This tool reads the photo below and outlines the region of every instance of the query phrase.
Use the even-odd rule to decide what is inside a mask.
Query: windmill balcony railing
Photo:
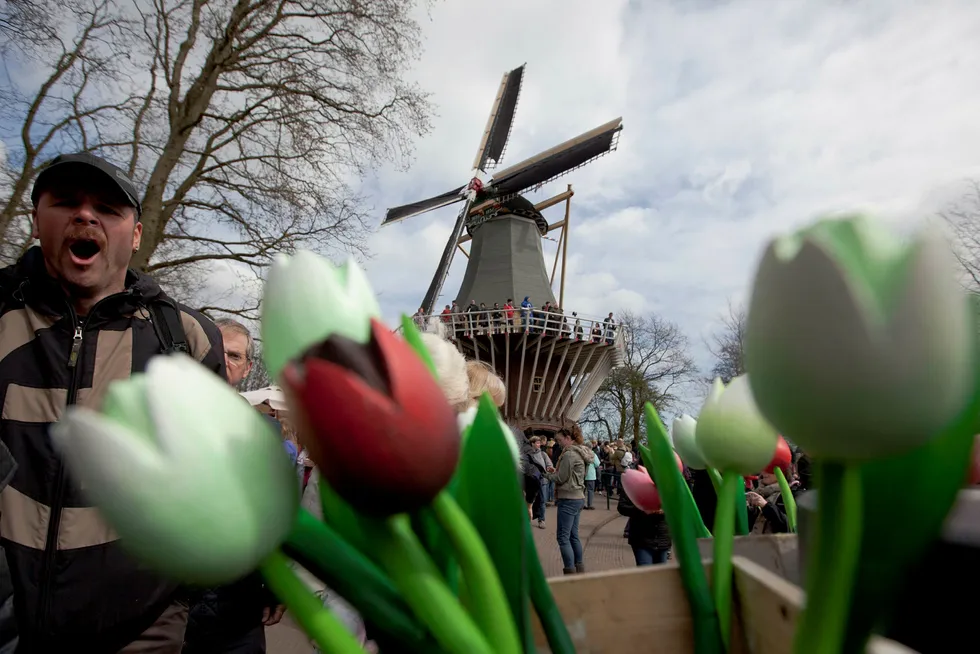
[[[594,319],[543,311],[539,309],[528,310],[516,308],[511,311],[496,309],[433,314],[415,314],[412,319],[421,331],[441,330],[446,337],[455,340],[477,336],[500,334],[542,334],[564,339],[613,345],[621,343],[622,326],[602,319]]]

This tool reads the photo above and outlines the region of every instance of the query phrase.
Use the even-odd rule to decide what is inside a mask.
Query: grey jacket
[[[563,450],[559,458],[556,471],[546,476],[556,483],[555,495],[556,499],[585,499],[585,478],[587,466],[593,459],[593,452],[584,445],[574,444]]]

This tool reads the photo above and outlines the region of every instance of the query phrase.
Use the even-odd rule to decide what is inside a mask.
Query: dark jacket
[[[665,517],[662,513],[649,514],[639,509],[631,502],[626,493],[620,493],[617,509],[620,514],[629,517],[629,530],[628,543],[633,547],[660,550],[668,550],[671,546],[671,540],[667,523]]]
[[[768,501],[762,508],[754,507],[748,507],[748,517],[750,533],[762,534],[783,533],[790,533],[784,500],[780,491],[769,487],[761,487],[756,491]],[[794,498],[800,490],[792,489]]]
[[[19,464],[9,486],[0,493],[0,538],[11,570],[18,627],[23,650],[41,652],[84,651],[89,653],[116,652],[143,633],[173,601],[178,588],[129,558],[118,545],[116,535],[79,491],[52,445],[48,432],[70,403],[98,409],[110,382],[144,371],[149,360],[163,349],[147,306],[166,297],[154,280],[130,270],[124,291],[101,300],[86,317],[78,317],[60,286],[47,274],[39,247],[30,249],[16,265],[0,270],[0,438]],[[209,319],[185,307],[180,307],[180,318],[191,354],[224,378],[225,370],[220,333]]]

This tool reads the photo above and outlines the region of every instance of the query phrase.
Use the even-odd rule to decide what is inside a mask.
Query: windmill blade
[[[473,169],[484,171],[488,170],[488,162],[493,161],[492,167],[498,164],[502,160],[504,151],[508,140],[522,85],[525,63],[519,67],[504,74],[496,97],[473,165]]]
[[[388,209],[384,220],[382,226],[416,215],[430,211],[466,199],[461,193],[465,187],[460,185],[460,187],[437,196],[424,200]]]
[[[455,253],[457,249],[457,245],[465,225],[471,207],[473,203],[472,199],[467,198],[466,203],[458,216],[432,280],[421,305],[425,314],[432,315],[443,286],[448,276]]]
[[[592,160],[609,152],[615,150],[622,127],[622,118],[620,117],[497,173],[489,184],[498,196],[505,196],[521,192],[532,187],[541,185],[584,165]]]

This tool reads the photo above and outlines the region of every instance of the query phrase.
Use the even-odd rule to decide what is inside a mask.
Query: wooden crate
[[[693,651],[692,623],[677,564],[672,563],[608,572],[565,576],[550,580],[551,588],[579,654],[660,652],[672,654],[686,654]],[[803,590],[745,557],[735,556],[733,560],[735,592],[734,627],[731,654],[791,654],[794,627],[803,603]],[[913,651],[889,640],[875,638],[867,649],[868,654],[909,654]],[[551,652],[539,624],[535,621],[535,640],[540,653]]]

